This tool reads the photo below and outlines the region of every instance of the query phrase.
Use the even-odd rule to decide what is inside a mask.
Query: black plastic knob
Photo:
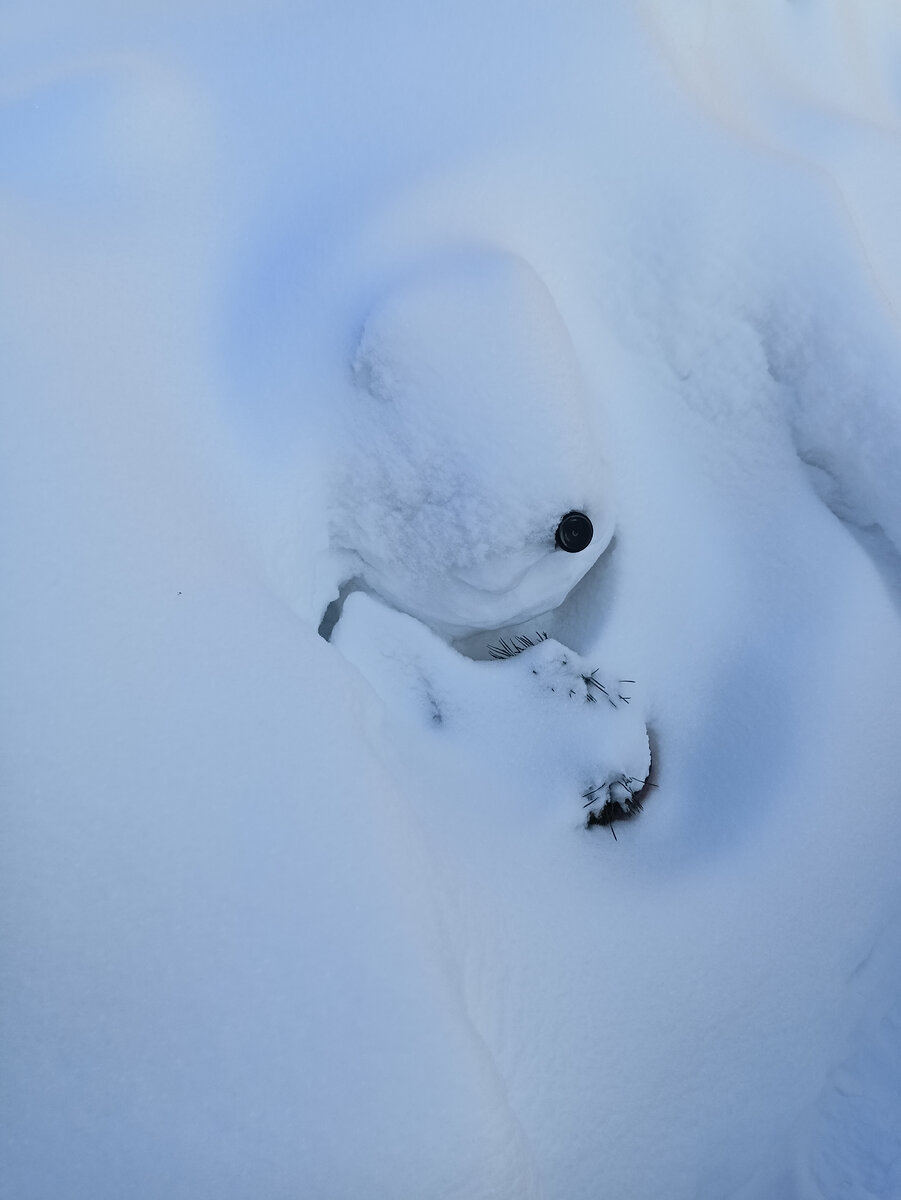
[[[563,516],[557,528],[555,536],[555,543],[557,547],[569,553],[577,553],[586,549],[593,539],[593,524],[587,515],[578,511],[571,511]]]

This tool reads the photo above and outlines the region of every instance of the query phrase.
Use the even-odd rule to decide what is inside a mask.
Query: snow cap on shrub
[[[522,620],[556,607],[609,543],[613,528],[607,469],[590,428],[587,390],[568,331],[547,288],[525,261],[515,255],[490,251],[469,251],[444,257],[400,281],[377,302],[366,319],[352,365],[357,393],[352,449],[338,507],[335,540],[358,555],[363,579],[394,605],[455,636]],[[577,553],[563,553],[554,543],[560,519],[574,511],[587,514],[594,528],[590,543]]]

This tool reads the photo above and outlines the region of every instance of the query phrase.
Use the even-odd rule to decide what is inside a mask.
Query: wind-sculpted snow
[[[8,5],[0,19],[0,435],[2,811],[1,1193],[17,1200],[295,1200],[598,1200],[807,1200],[893,1195],[898,1191],[901,776],[901,442],[897,156],[901,19],[894,3],[662,3],[255,5]],[[595,538],[575,554],[554,546],[560,518],[573,510],[590,516]],[[587,824],[644,779],[634,819]]]
[[[332,642],[358,667],[394,713],[402,714],[417,727],[430,729],[454,745],[456,754],[489,764],[516,762],[516,771],[546,780],[546,798],[557,797],[562,822],[575,827],[585,825],[589,811],[600,817],[606,805],[626,818],[633,796],[641,793],[650,771],[650,748],[635,683],[588,663],[566,647],[546,637],[500,661],[475,663],[455,652],[413,618],[392,612],[362,594],[349,597]]]
[[[420,274],[390,290],[366,319],[353,365],[358,391],[349,414],[350,433],[347,462],[337,481],[333,521],[338,546],[353,552],[345,568],[391,602],[456,636],[524,621],[558,606],[610,542],[614,521],[610,468],[593,438],[585,386],[572,344],[550,295],[525,262],[510,255],[471,250],[420,268]],[[578,554],[561,553],[554,545],[559,519],[572,510],[587,512],[595,530],[589,547]]]

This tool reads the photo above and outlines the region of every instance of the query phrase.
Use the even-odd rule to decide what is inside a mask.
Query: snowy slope
[[[901,261],[898,237],[901,16],[889,1],[556,4],[106,5],[9,6],[0,17],[0,339],[2,350],[0,706],[3,736],[1,1194],[15,1200],[156,1198],[794,1200],[901,1195],[901,876],[901,620]],[[586,830],[584,790],[646,775],[655,759],[641,814]],[[592,513],[597,540],[584,558],[553,550],[553,526],[567,508]],[[542,632],[549,640],[507,661],[487,661],[498,639]],[[627,701],[588,703],[590,673]]]

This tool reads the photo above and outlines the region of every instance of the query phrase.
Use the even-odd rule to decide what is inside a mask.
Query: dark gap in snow
[[[340,585],[338,596],[326,607],[318,628],[318,633],[325,641],[330,642],[334,629],[338,622],[343,611],[343,607],[348,595],[355,591],[365,590],[361,579],[355,577]]]

